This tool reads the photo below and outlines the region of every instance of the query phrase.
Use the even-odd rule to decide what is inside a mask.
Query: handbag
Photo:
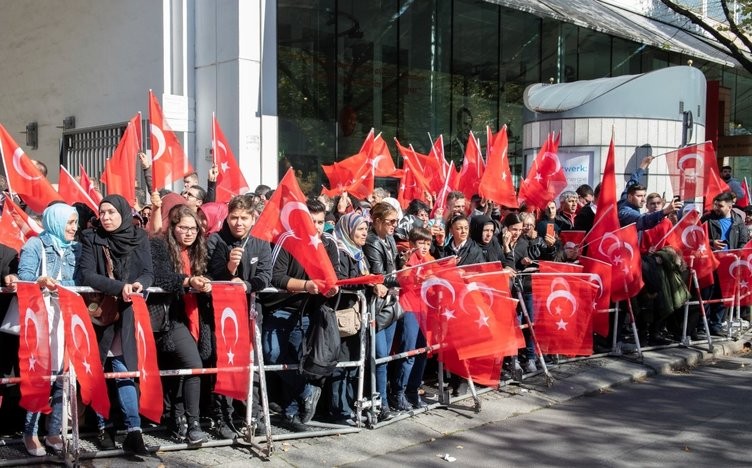
[[[88,312],[93,324],[104,327],[116,322],[120,317],[119,309],[116,297],[107,295],[103,293],[86,293],[82,295],[87,306]],[[107,276],[114,280],[113,265],[109,249],[103,245]]]
[[[337,323],[341,339],[342,338],[349,337],[355,335],[360,331],[362,319],[361,318],[359,303],[356,302],[353,307],[341,309],[335,311]]]
[[[376,328],[378,332],[388,327],[393,323],[399,320],[404,314],[404,310],[400,304],[396,295],[390,293],[384,298],[375,297],[373,301],[374,318],[376,322]]]

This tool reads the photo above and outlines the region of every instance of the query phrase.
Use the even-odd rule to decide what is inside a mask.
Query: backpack
[[[312,309],[310,313],[310,323],[308,333],[301,348],[299,372],[304,376],[315,379],[330,376],[334,371],[338,363],[341,341],[335,310],[323,303],[320,307]]]

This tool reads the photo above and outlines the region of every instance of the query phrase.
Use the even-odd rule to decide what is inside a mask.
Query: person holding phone
[[[652,252],[660,240],[665,238],[669,231],[678,220],[677,212],[673,212],[661,219],[657,225],[650,229],[643,231],[640,241],[640,249],[641,253],[645,253]],[[647,195],[646,204],[648,214],[662,211],[664,207],[664,197],[657,193],[651,193]],[[680,196],[674,196],[672,203],[680,201]]]
[[[680,200],[674,199],[659,211],[644,213],[640,211],[645,207],[646,201],[646,187],[639,184],[633,184],[627,188],[626,198],[621,200],[617,203],[619,223],[622,227],[636,222],[637,231],[643,231],[654,227],[661,222],[661,220],[670,215],[681,210],[683,204]]]

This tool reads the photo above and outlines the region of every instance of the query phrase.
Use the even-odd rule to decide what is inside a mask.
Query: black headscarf
[[[146,232],[142,229],[138,229],[133,225],[132,214],[132,210],[126,199],[120,195],[114,194],[104,197],[100,203],[100,208],[103,203],[109,203],[117,210],[121,217],[121,225],[115,230],[111,232],[106,231],[102,226],[97,228],[98,234],[107,240],[113,263],[114,276],[123,281],[128,281],[128,259],[132,251],[141,244],[146,236]]]

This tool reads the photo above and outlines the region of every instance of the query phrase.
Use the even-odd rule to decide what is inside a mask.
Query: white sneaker
[[[525,372],[530,373],[535,372],[538,370],[534,361],[532,360],[528,360],[525,366]]]

